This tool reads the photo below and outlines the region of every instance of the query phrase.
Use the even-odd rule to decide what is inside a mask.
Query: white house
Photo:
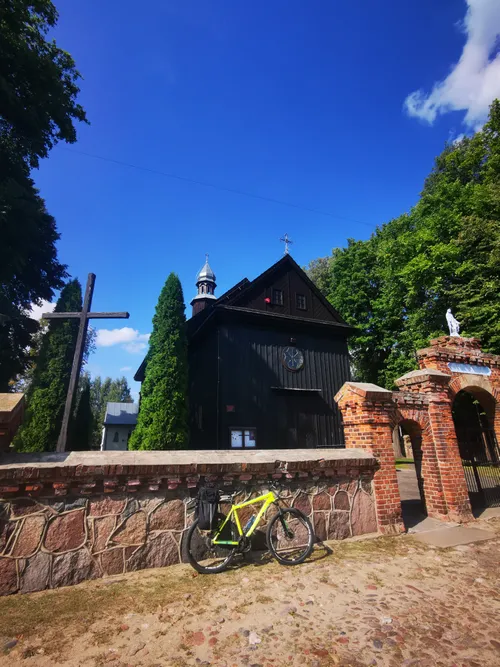
[[[104,422],[101,445],[101,451],[108,450],[128,450],[128,441],[132,432],[136,426],[139,406],[138,403],[130,403],[108,402]]]

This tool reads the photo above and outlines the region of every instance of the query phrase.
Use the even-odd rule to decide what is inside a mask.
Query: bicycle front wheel
[[[267,542],[269,550],[274,558],[280,563],[284,565],[296,565],[302,563],[311,554],[314,544],[314,533],[311,525],[307,517],[301,512],[294,508],[288,508],[281,511],[273,517],[268,526],[267,533]]]
[[[214,545],[212,541],[214,535],[214,531],[203,531],[198,528],[198,520],[195,520],[189,529],[186,537],[185,548],[185,554],[188,561],[195,570],[203,574],[214,574],[224,571],[230,564],[237,552],[236,548],[226,548],[218,545]]]

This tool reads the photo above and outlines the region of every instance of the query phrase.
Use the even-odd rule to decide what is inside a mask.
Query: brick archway
[[[424,433],[425,430],[420,423],[411,418],[405,418],[404,411],[397,413],[401,418],[397,425],[410,441],[412,456],[414,463],[414,473],[418,488],[419,494],[418,501],[415,497],[411,499],[403,496],[406,484],[401,480],[400,473],[398,475],[399,488],[402,495],[401,501],[403,510],[406,503],[406,508],[411,514],[415,513],[416,505],[418,509],[418,514],[427,512],[426,494],[429,477],[427,470],[429,466],[428,436]],[[405,484],[402,489],[401,483]]]
[[[490,408],[496,434],[500,441],[500,356],[483,353],[478,339],[468,339],[457,337],[442,337],[431,341],[431,346],[417,352],[420,370],[410,372],[395,382],[400,391],[392,392],[372,384],[360,383],[346,383],[335,397],[343,416],[346,447],[360,447],[372,451],[379,461],[380,468],[374,479],[378,521],[381,532],[397,532],[402,529],[400,500],[395,469],[395,460],[392,445],[392,431],[399,422],[406,421],[418,425],[422,435],[422,477],[428,516],[458,521],[472,520],[469,497],[452,414],[453,399],[462,390],[491,397]]]

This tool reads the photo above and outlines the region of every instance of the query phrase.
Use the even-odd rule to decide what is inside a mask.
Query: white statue
[[[458,337],[461,335],[459,334],[460,328],[460,324],[455,318],[452,313],[450,308],[447,309],[446,317],[450,332],[450,336]]]

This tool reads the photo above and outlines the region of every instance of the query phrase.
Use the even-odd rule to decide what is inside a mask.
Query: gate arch
[[[419,498],[406,497],[415,481],[405,476],[403,483],[401,475],[398,480],[400,489],[403,517],[406,527],[409,528],[416,522],[415,519],[421,515],[427,515],[427,505],[426,501],[424,476],[422,468],[424,460],[423,445],[423,441],[424,429],[420,423],[413,419],[409,418],[405,418],[403,414],[399,413],[397,427],[409,438],[411,445],[416,481],[418,489]]]
[[[455,385],[454,389],[461,388],[453,394],[452,413],[458,445],[463,464],[465,477],[472,507],[491,506],[500,506],[500,453],[495,426],[498,421],[498,401],[491,391],[486,388],[484,382],[472,381],[466,383],[462,382]]]

